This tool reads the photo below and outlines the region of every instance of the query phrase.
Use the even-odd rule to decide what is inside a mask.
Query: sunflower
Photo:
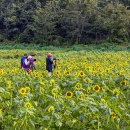
[[[11,88],[12,87],[12,83],[9,79],[9,81],[7,81],[8,88]]]
[[[66,97],[67,99],[71,99],[73,95],[74,94],[70,91],[67,91],[66,93]]]
[[[54,107],[55,106],[51,106],[48,108],[48,112],[53,112],[55,110]]]
[[[56,71],[55,74],[58,75],[61,73],[58,71]]]
[[[78,83],[75,85],[75,89],[78,91],[82,89],[82,84],[81,83]]]
[[[116,115],[113,111],[111,114],[111,118],[114,119],[116,118]]]
[[[91,89],[92,88],[88,87],[86,89],[87,93],[89,93]]]
[[[2,68],[0,71],[0,75],[3,75],[4,74],[4,70]]]
[[[26,102],[24,106],[26,107],[24,108],[31,109],[32,108],[32,104],[30,102]]]
[[[104,75],[103,74],[102,72],[98,74],[100,77]]]
[[[3,110],[1,108],[0,110],[0,114],[2,114]]]
[[[122,76],[120,75],[125,75],[123,71],[121,71],[117,74],[119,75]]]
[[[101,98],[101,103],[105,104],[104,103],[106,102],[105,99]]]
[[[53,86],[55,85],[55,80],[53,79],[50,80],[50,85]]]
[[[95,67],[100,67],[100,64],[98,63],[94,64],[97,66]]]
[[[70,73],[70,72],[66,70],[62,73],[64,73],[64,75],[69,75]]]
[[[56,76],[60,79],[62,76],[63,75],[59,74]]]
[[[85,75],[83,71],[80,71],[78,75],[80,77],[84,77],[84,75]]]
[[[58,90],[57,88],[53,88],[52,91],[52,95],[57,95],[55,94],[59,91]]]
[[[114,88],[112,92],[114,96],[115,94],[116,96],[120,95],[120,89],[119,88],[115,88],[115,90]]]
[[[39,90],[40,92],[40,94],[44,95],[45,90],[43,86],[40,86]]]
[[[94,91],[99,92],[100,90],[100,86],[99,85],[95,85],[93,89]]]
[[[44,82],[41,81],[40,84],[43,85],[44,85]]]
[[[125,86],[127,82],[125,81],[127,80],[124,80],[120,82],[121,87],[122,86]]]
[[[85,78],[82,80],[86,83],[91,83],[91,79],[87,78]]]
[[[21,93],[19,94],[25,95],[27,92],[26,88],[21,88],[19,92]]]
[[[84,92],[83,94],[82,92],[79,96],[80,101],[81,100],[84,100],[85,98]]]
[[[25,87],[27,93],[31,92],[30,91],[30,87]]]
[[[95,69],[97,68],[93,67],[93,71],[97,70]]]

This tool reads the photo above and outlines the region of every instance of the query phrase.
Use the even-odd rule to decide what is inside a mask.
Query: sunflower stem
[[[10,97],[11,95],[10,101],[12,107],[12,101],[13,99],[12,94],[12,90],[11,88],[11,91],[10,95],[11,93]]]
[[[99,122],[100,124],[99,120],[99,116],[97,117],[98,119],[98,130],[99,130]]]

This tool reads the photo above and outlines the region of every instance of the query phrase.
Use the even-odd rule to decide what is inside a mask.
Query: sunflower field
[[[36,70],[29,73],[29,74],[20,68],[20,57],[29,50],[0,50],[0,118],[0,130],[130,130],[130,52],[126,51],[111,52],[107,51],[103,52],[97,51],[72,51],[64,52],[62,51],[52,52],[54,57],[61,58],[57,63],[57,67],[53,71],[52,77],[48,77],[47,71],[45,69],[45,59],[48,52],[42,51],[30,50],[30,52],[34,52],[36,54],[35,58],[37,59],[36,64]]]

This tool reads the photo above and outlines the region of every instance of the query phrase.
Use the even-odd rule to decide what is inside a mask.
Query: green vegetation
[[[15,49],[26,50],[27,52],[31,50],[39,50],[54,51],[62,51],[60,52],[65,51],[63,52],[70,51],[83,51],[81,50],[90,51],[95,51],[93,50],[100,51],[130,51],[130,44],[128,43],[116,44],[118,43],[108,43],[92,44],[88,44],[86,45],[82,44],[78,45],[80,44],[70,46],[66,45],[67,46],[59,46],[61,47],[56,46],[48,45],[50,46],[45,46],[41,44],[23,44],[9,43],[11,44],[7,43],[4,43],[0,45],[0,50],[10,50]]]
[[[36,71],[30,72],[29,74],[23,70],[19,68],[20,64],[20,57],[26,52],[31,52],[32,50],[27,50],[21,49],[7,50],[0,50],[0,57],[1,61],[0,66],[0,130],[82,130],[129,130],[130,126],[130,81],[130,52],[126,51],[102,51],[98,50],[84,51],[70,51],[66,52],[62,47],[62,51],[57,51],[53,57],[57,57],[61,59],[60,61],[57,61],[57,68],[53,72],[52,77],[48,77],[47,71],[45,69],[45,59],[48,51],[38,50],[34,50],[32,51],[36,54],[35,58],[37,59],[36,64]],[[78,49],[84,48],[81,45]]]

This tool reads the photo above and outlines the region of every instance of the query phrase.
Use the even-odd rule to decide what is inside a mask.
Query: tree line
[[[115,40],[128,41],[130,34],[130,0],[1,0],[0,3],[0,42],[6,41],[6,40],[10,41],[14,41],[24,43],[30,43],[35,42],[33,43],[54,44],[62,44],[66,42],[71,43],[83,43],[96,42],[104,40],[108,40],[115,41]]]

